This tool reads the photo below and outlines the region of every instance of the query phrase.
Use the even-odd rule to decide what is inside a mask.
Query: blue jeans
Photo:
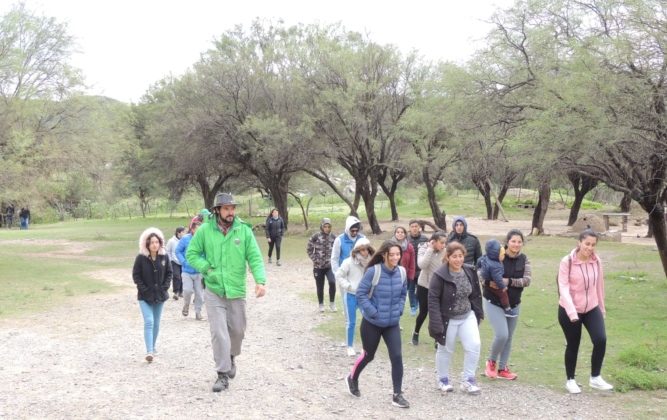
[[[356,321],[357,301],[356,294],[352,293],[346,293],[344,302],[346,309],[345,313],[346,319],[346,323],[347,343],[348,347],[352,347],[354,341]]]
[[[144,338],[147,353],[153,353],[155,350],[155,346],[159,331],[160,321],[162,310],[165,302],[154,303],[156,304],[150,304],[143,300],[138,300],[144,321]]]
[[[419,306],[418,301],[416,294],[416,288],[417,282],[415,281],[408,281],[407,286],[408,297],[409,301],[410,307],[412,310],[416,310]]]

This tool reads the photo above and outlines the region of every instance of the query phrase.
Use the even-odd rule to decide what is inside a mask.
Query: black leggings
[[[571,322],[564,308],[559,305],[558,314],[558,318],[566,339],[565,364],[567,379],[574,379],[577,361],[578,352],[581,339],[582,323],[588,332],[593,345],[591,360],[591,377],[599,376],[604,358],[606,349],[606,336],[604,319],[601,311],[598,306],[584,314],[578,314],[579,320],[575,322]]]
[[[182,266],[172,261],[172,267],[173,275],[172,279],[173,289],[173,293],[182,293],[183,291],[183,287],[181,275]]]
[[[364,319],[361,320],[360,333],[363,347],[363,351],[353,367],[351,375],[354,380],[358,380],[363,369],[373,360],[381,339],[383,338],[388,350],[391,366],[391,370],[393,389],[394,394],[401,393],[402,386],[403,370],[400,329],[399,325],[388,327],[380,327],[376,326]]]
[[[329,302],[333,303],[335,299],[336,289],[336,283],[334,274],[331,268],[326,268],[322,269],[314,268],[313,273],[316,283],[318,303],[323,305],[324,295],[324,285],[325,277],[328,281],[329,285]]]
[[[419,304],[419,312],[416,318],[416,322],[414,332],[418,334],[428,314],[428,290],[429,289],[417,284],[417,296]]]
[[[282,237],[270,237],[271,241],[269,243],[268,253],[268,257],[271,258],[273,251],[275,245],[276,253],[276,260],[280,260],[281,245]]]

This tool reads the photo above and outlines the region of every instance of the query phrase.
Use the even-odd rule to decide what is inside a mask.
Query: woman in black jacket
[[[265,231],[269,246],[268,251],[268,263],[273,262],[271,261],[274,245],[276,250],[276,265],[280,266],[281,243],[285,228],[284,220],[280,216],[278,209],[273,208],[265,223]]]
[[[150,363],[154,359],[156,341],[158,336],[161,316],[164,303],[168,298],[168,292],[172,278],[172,266],[164,248],[164,236],[158,228],[148,228],[140,235],[139,244],[140,251],[135,260],[133,270],[133,279],[138,291],[137,296],[144,321],[144,337],[147,353],[144,359]]]
[[[460,384],[461,390],[469,394],[480,394],[480,389],[476,382],[475,373],[479,359],[481,342],[478,325],[483,318],[482,299],[480,286],[477,274],[473,267],[464,264],[466,248],[458,242],[450,242],[445,249],[445,264],[433,273],[430,280],[428,293],[429,323],[429,333],[437,341],[436,363],[438,386],[443,393],[453,391],[449,376],[449,368],[457,339],[460,340],[464,349],[463,376]]]

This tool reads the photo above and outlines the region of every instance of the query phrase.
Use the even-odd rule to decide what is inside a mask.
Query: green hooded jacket
[[[212,292],[219,296],[231,299],[246,297],[246,281],[247,273],[246,262],[249,267],[257,284],[266,284],[266,276],[262,255],[250,225],[236,217],[226,235],[224,235],[218,226],[216,218],[211,218],[199,227],[192,239],[186,251],[186,258],[191,266],[203,275],[206,287]]]

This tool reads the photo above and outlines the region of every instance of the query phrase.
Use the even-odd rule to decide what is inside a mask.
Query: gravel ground
[[[142,321],[129,269],[90,273],[119,285],[118,293],[74,299],[68,306],[0,322],[0,419],[31,418],[223,418],[399,418],[408,415],[416,419],[439,418],[565,418],[576,419],[599,418],[628,418],[618,409],[623,403],[612,393],[592,393],[585,385],[583,394],[571,396],[559,391],[507,381],[482,382],[482,395],[469,396],[457,391],[443,396],[435,389],[433,367],[427,369],[405,366],[404,393],[411,405],[408,411],[391,406],[390,367],[382,346],[375,361],[366,368],[360,380],[361,398],[351,397],[346,390],[343,380],[353,361],[337,343],[314,332],[315,327],[330,315],[317,313],[313,304],[302,299],[305,292],[315,294],[311,268],[304,263],[286,263],[282,267],[268,266],[269,280],[267,297],[259,299],[248,297],[248,326],[242,354],[238,359],[238,372],[228,391],[217,394],[210,389],[215,377],[207,322],[181,316],[181,301],[170,300],[165,306],[158,343],[159,354],[151,365],[143,361]],[[404,344],[404,353],[411,350]]]

